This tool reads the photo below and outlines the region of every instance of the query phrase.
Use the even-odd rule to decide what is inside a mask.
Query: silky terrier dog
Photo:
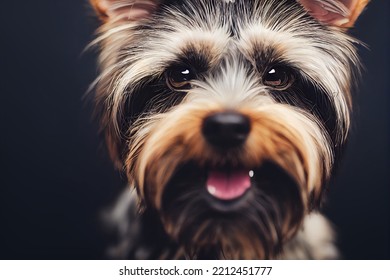
[[[125,173],[131,189],[121,196],[110,217],[117,225],[122,239],[112,252],[116,258],[151,259],[320,259],[338,258],[333,232],[328,222],[318,211],[334,167],[345,146],[350,125],[351,91],[359,73],[359,61],[355,45],[359,42],[346,33],[370,0],[90,0],[102,23],[98,37],[92,44],[99,46],[101,74],[94,85],[97,112],[110,154],[117,167]]]

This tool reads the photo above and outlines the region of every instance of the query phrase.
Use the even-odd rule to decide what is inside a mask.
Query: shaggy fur
[[[325,219],[314,211],[319,207],[334,166],[344,147],[350,126],[351,92],[359,67],[355,46],[356,40],[346,34],[346,27],[351,25],[368,1],[266,0],[168,0],[164,1],[94,0],[93,4],[104,23],[99,31],[99,37],[92,43],[101,47],[100,63],[102,72],[94,85],[96,106],[111,156],[118,167],[126,173],[130,185],[136,189],[131,198],[125,193],[111,218],[119,223],[122,240],[114,256],[132,258],[254,259],[287,258],[334,258],[338,255],[333,243],[333,233]],[[205,128],[208,119],[239,117],[247,123],[248,131],[242,132],[243,126],[237,128],[245,139],[239,144],[225,145],[224,141],[215,142],[215,131]],[[209,184],[212,178],[246,178],[243,173],[250,175],[250,189],[233,201],[221,199],[218,188]]]

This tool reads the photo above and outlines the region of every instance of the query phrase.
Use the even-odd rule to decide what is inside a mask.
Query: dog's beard
[[[216,198],[207,191],[207,180],[209,168],[200,169],[195,163],[189,163],[179,168],[174,176],[167,185],[163,195],[161,212],[165,227],[168,233],[183,246],[183,250],[189,258],[248,259],[266,259],[273,258],[282,250],[282,245],[295,231],[303,218],[304,205],[299,188],[289,176],[272,163],[266,163],[260,168],[252,171],[256,174],[252,177],[250,189],[236,199],[227,201]],[[230,170],[222,172],[236,172]]]

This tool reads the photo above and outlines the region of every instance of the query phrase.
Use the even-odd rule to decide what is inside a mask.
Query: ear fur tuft
[[[334,26],[348,28],[353,26],[357,19],[364,9],[370,0],[297,0],[308,12],[312,16],[322,23],[330,26]]]
[[[156,9],[159,3],[159,0],[89,0],[98,15],[103,22],[114,21],[138,21],[149,17]]]

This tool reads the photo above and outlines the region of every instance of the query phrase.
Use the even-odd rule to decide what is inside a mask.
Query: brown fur
[[[150,0],[90,0],[104,23],[100,29],[100,36],[95,43],[99,43],[102,51],[100,61],[103,72],[96,85],[96,102],[109,151],[118,168],[125,170],[130,185],[136,187],[140,213],[146,213],[150,209],[161,224],[165,234],[178,245],[173,255],[163,251],[159,257],[196,258],[211,248],[218,253],[212,257],[234,259],[258,259],[294,256],[307,244],[314,247],[302,227],[311,211],[319,207],[323,191],[329,180],[337,149],[343,146],[348,135],[351,105],[351,86],[355,68],[359,66],[353,39],[344,33],[343,28],[351,26],[367,1],[301,0],[303,7],[291,1],[260,0],[248,1],[254,11],[248,11],[242,5],[238,11],[223,0],[210,0],[217,8],[213,11],[206,1],[189,0],[178,7],[166,7],[161,12],[166,16],[153,20],[153,14],[161,2]],[[213,195],[202,183],[185,180],[187,173],[179,173],[188,166],[192,167],[195,175],[207,169],[207,175],[198,176],[202,180],[215,170],[225,168],[226,175],[232,169],[258,171],[260,175],[252,179],[248,197],[242,196],[237,199],[243,203],[227,214],[207,199]],[[222,112],[236,112],[250,121],[250,131],[241,146],[222,151],[209,142],[203,130],[205,121],[209,116]],[[170,69],[184,65],[193,72],[194,57],[205,62],[204,69],[184,83],[190,86],[184,89],[176,89],[169,84]],[[284,89],[265,83],[267,75],[279,62],[292,71]],[[310,9],[328,9],[329,4],[338,11],[336,17],[322,18]],[[245,21],[222,14],[223,10],[245,16]],[[148,98],[147,103],[127,103],[139,97]],[[140,113],[132,115],[130,106],[140,106]],[[293,100],[281,101],[288,94]],[[322,221],[321,225],[328,229],[327,223]],[[192,4],[201,5],[199,10]],[[331,120],[325,119],[329,112]],[[331,46],[325,40],[332,40]],[[302,106],[309,102],[309,108]],[[345,11],[349,8],[348,18]],[[317,105],[320,112],[315,111]]]

